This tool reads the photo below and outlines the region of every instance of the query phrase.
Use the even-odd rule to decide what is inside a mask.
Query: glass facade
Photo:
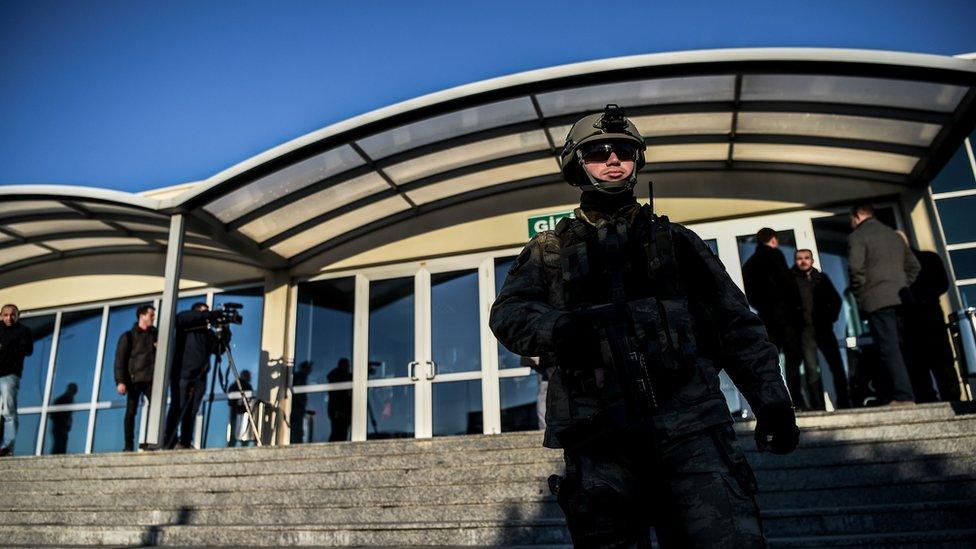
[[[973,146],[976,132],[966,139],[940,173],[933,179],[931,188],[947,248],[962,307],[976,307],[976,223],[973,219],[973,212],[976,212],[976,163]]]
[[[126,398],[118,393],[114,369],[118,339],[136,323],[136,309],[143,304],[157,305],[158,299],[103,305],[84,309],[25,316],[20,320],[33,331],[34,353],[26,359],[18,397],[19,423],[15,446],[16,455],[36,454],[39,439],[42,454],[101,452],[121,451],[124,445],[123,426]],[[239,369],[256,373],[261,359],[261,334],[263,315],[263,287],[184,296],[178,300],[177,311],[187,310],[196,302],[212,302],[218,306],[225,302],[242,303],[244,322],[235,327],[231,345]],[[204,427],[194,434],[203,447],[228,445],[232,414],[222,387],[218,384],[213,404],[202,406],[198,423]],[[147,400],[143,399],[135,414],[135,434],[142,441]],[[47,388],[49,374],[53,378]]]

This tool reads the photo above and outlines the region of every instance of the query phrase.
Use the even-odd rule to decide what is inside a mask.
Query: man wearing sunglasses
[[[639,204],[633,191],[645,161],[645,142],[637,129],[617,105],[608,105],[604,112],[583,117],[571,128],[559,158],[565,180],[583,191],[575,218],[562,220],[554,230],[538,234],[518,256],[491,311],[490,326],[500,342],[518,355],[543,357],[558,365],[550,380],[547,402],[545,447],[565,449],[566,477],[550,476],[550,486],[565,514],[576,547],[650,547],[649,530],[653,526],[662,547],[765,547],[756,499],[756,480],[736,439],[717,373],[724,368],[758,414],[755,439],[759,450],[785,454],[796,448],[799,434],[789,395],[780,375],[776,348],[768,340],[762,324],[711,250],[691,231]]]

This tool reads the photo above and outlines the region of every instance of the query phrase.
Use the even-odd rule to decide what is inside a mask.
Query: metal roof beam
[[[144,253],[158,253],[143,246],[110,246],[108,247],[98,247],[67,251],[37,256],[0,266],[0,274],[35,265],[57,260],[94,255],[102,255]],[[191,248],[184,248],[184,255],[214,259],[261,268],[261,265],[247,258],[235,254]]]
[[[48,246],[45,243],[51,240],[71,240],[91,238],[112,238],[125,237],[136,238],[147,242],[147,245],[158,252],[166,248],[162,245],[156,243],[155,239],[168,239],[168,233],[150,233],[138,231],[127,231],[127,234],[122,235],[114,231],[95,231],[77,231],[61,234],[47,234],[31,236],[22,236],[19,240],[0,243],[0,250],[24,244],[31,244],[42,245],[54,251],[61,252],[55,248]],[[199,237],[187,236],[184,242],[201,245],[212,246],[217,244],[213,240]]]
[[[260,249],[253,241],[237,233],[228,232],[222,222],[204,210],[195,210],[187,218],[188,225],[192,225],[195,231],[208,234],[219,243],[243,256],[254,260],[262,267],[273,270],[284,268],[286,264],[285,258],[269,250]]]

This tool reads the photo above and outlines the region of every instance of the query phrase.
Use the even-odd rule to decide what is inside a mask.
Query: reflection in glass
[[[109,312],[104,351],[102,360],[100,384],[98,397],[98,401],[125,401],[126,397],[117,393],[114,372],[115,356],[119,339],[123,334],[132,329],[133,325],[137,322],[136,313],[137,308],[144,305],[152,305],[152,302],[114,307],[110,308]]]
[[[976,307],[976,284],[969,284],[971,285],[960,286],[959,288],[964,307]]]
[[[939,199],[936,203],[947,244],[954,244],[972,241],[976,241],[976,225],[973,221],[973,212],[976,212],[976,195],[962,197]]]
[[[303,393],[297,393],[293,396],[291,427],[291,444],[301,443],[351,440],[350,420],[351,416],[351,389],[325,392]]]
[[[502,288],[508,272],[514,264],[516,258],[512,257],[506,258],[495,258],[495,293],[496,297]],[[501,343],[498,343],[498,368],[503,369],[516,368],[521,367],[519,356],[505,348]]]
[[[777,235],[779,243],[779,249],[785,257],[787,266],[792,266],[796,248],[796,242],[793,230],[786,230],[784,231],[777,231]],[[736,238],[739,254],[740,264],[744,265],[747,260],[755,253],[757,242],[755,233],[751,235],[737,236]]]
[[[844,291],[849,285],[847,245],[847,237],[851,231],[848,214],[844,213],[831,216],[812,219],[812,224],[819,257],[820,264],[814,266],[827,276],[841,295],[843,302],[843,309],[834,325],[835,338],[842,340],[849,336],[855,336],[855,333],[848,333],[849,311],[857,306]]]
[[[28,455],[35,455],[40,417],[40,413],[33,413],[31,414],[19,414],[17,431],[14,443],[14,450],[13,455],[17,456]],[[0,428],[2,428],[2,423],[0,423]]]
[[[976,188],[976,179],[974,176],[973,169],[965,146],[961,145],[946,165],[933,180],[931,186],[933,193],[948,192]]]
[[[18,406],[22,408],[42,405],[48,370],[55,323],[55,315],[46,315],[42,316],[22,318],[20,322],[31,329],[34,349],[32,355],[25,358],[18,396]],[[33,454],[34,450],[32,445],[30,454]],[[17,437],[20,438],[19,427]]]
[[[230,413],[227,399],[225,395],[215,395],[211,403],[208,394],[200,411],[204,421],[203,429],[200,434],[201,448],[215,448],[226,447],[230,439],[232,428],[230,422]]]
[[[483,433],[481,379],[464,381],[436,383],[432,384],[432,432],[434,436],[445,436]]]
[[[437,374],[477,371],[481,371],[478,270],[431,274],[431,330],[432,358],[437,366]]]
[[[63,313],[60,328],[51,397],[65,393],[70,385],[75,385],[75,396],[73,402],[85,402],[90,400],[96,364],[98,342],[101,329],[102,309]]]
[[[415,415],[414,398],[414,386],[409,384],[404,386],[377,387],[367,388],[367,439],[404,438],[414,438]]]
[[[956,279],[960,280],[976,278],[976,248],[966,248],[968,249],[954,250],[949,253],[953,267]]]
[[[121,452],[124,447],[124,434],[123,425],[125,413],[124,403],[121,407],[116,407],[105,409],[96,410],[92,452]],[[136,428],[136,436],[139,437],[139,427],[142,422],[142,412],[145,407],[141,404],[137,409],[137,413],[135,422]]]
[[[213,299],[214,309],[218,309],[225,303],[235,303],[243,305],[239,312],[243,318],[242,324],[231,326],[233,336],[230,345],[238,372],[249,370],[256,374],[259,370],[261,351],[261,338],[263,315],[264,293],[263,287],[251,288],[216,294]],[[220,386],[216,388],[216,392],[221,392]],[[232,374],[226,379],[233,380]],[[227,367],[225,357],[223,367]]]
[[[716,239],[705,239],[703,241],[712,252],[714,254],[718,257],[718,248]]]
[[[501,432],[526,431],[539,429],[537,406],[537,402],[539,387],[539,376],[535,373],[525,376],[499,378],[499,385],[501,412]]]
[[[414,341],[414,277],[407,277],[389,280],[371,281],[370,286],[368,351],[369,363],[369,379],[400,377],[408,376],[408,364],[415,360]]]
[[[89,411],[62,411],[49,411],[47,419],[47,431],[44,444],[43,454],[69,454],[84,453],[87,431],[87,422]]]
[[[302,283],[298,285],[298,302],[295,353],[295,369],[293,375],[293,386],[325,383],[328,370],[341,358],[352,356],[355,294],[355,278],[344,278]]]

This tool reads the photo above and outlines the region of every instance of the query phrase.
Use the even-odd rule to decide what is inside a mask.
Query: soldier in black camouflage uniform
[[[574,125],[559,158],[565,179],[584,190],[574,217],[532,239],[516,260],[491,311],[490,325],[498,340],[514,353],[551,360],[558,366],[550,381],[547,403],[545,447],[564,448],[567,476],[550,478],[550,484],[565,515],[576,547],[650,547],[650,526],[664,547],[765,547],[756,499],[756,479],[735,439],[730,414],[719,385],[718,372],[724,368],[757,413],[756,443],[761,452],[790,453],[799,440],[792,404],[778,368],[777,350],[718,259],[695,233],[638,204],[632,190],[643,163],[645,144],[635,125],[613,104],[601,114],[588,115]]]

